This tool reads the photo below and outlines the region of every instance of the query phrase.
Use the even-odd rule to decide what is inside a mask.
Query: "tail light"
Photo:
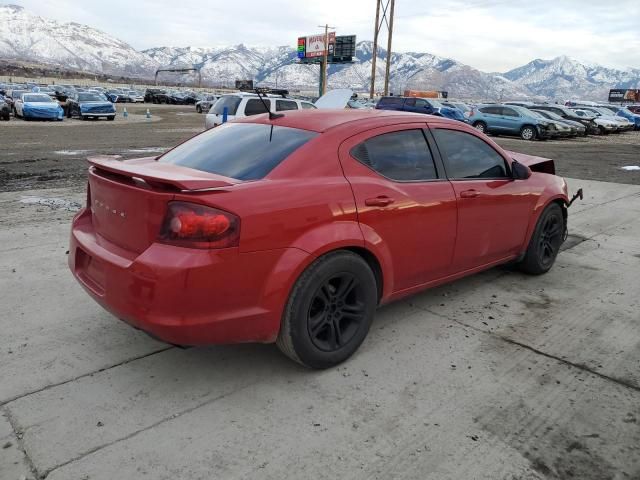
[[[159,236],[159,242],[191,248],[212,249],[225,248],[239,246],[240,218],[230,213],[214,208],[192,203],[175,201],[168,204],[168,208]]]

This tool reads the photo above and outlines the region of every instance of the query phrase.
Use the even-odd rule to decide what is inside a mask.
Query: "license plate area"
[[[83,284],[97,295],[104,296],[105,275],[103,262],[90,255],[80,248],[76,248],[75,270],[76,276]]]

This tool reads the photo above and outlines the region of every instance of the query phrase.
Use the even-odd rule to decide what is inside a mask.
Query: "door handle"
[[[460,192],[460,197],[463,198],[475,198],[479,196],[479,192],[474,189],[469,189],[471,190],[467,190]]]
[[[365,201],[365,205],[369,206],[373,206],[384,207],[389,205],[393,203],[394,199],[384,195],[380,196],[366,199]]]

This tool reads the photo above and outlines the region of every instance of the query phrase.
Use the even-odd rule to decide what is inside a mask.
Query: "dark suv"
[[[390,110],[427,114],[443,117],[468,123],[467,119],[459,109],[445,106],[435,99],[409,97],[390,96],[386,97],[382,97],[378,102],[375,109]]]

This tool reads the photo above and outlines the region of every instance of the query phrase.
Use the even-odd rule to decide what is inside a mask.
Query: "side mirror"
[[[512,178],[515,180],[524,180],[528,179],[531,175],[531,171],[529,167],[516,161],[513,161],[511,166],[512,168]]]

